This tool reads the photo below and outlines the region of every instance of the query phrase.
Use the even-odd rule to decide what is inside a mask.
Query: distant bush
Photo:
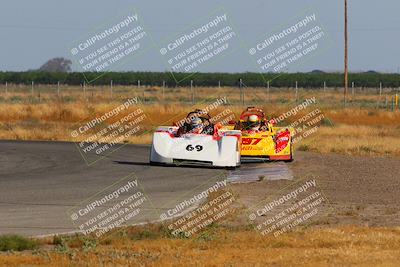
[[[84,73],[74,72],[52,72],[31,71],[27,72],[0,72],[0,83],[29,84],[33,81],[37,84],[57,84],[58,81],[62,84],[79,85],[83,83],[85,77],[95,85],[109,85],[111,80],[113,80],[114,85],[136,85],[139,79],[142,85],[149,86],[162,86],[164,81],[168,87],[183,86],[190,86],[190,80],[194,80],[194,85],[199,86],[218,86],[220,81],[221,86],[234,86],[239,87],[241,78],[244,86],[253,87],[266,87],[268,80],[271,87],[294,87],[297,80],[299,87],[310,88],[322,88],[325,81],[328,87],[343,87],[343,74],[338,72],[332,73],[319,72],[303,73],[253,73],[249,72],[243,73],[196,73],[192,75],[189,73],[176,73],[172,76],[170,72],[112,72],[104,73],[88,72]],[[363,72],[361,73],[349,73],[349,82],[354,82],[356,87],[378,87],[381,81],[384,87],[400,87],[400,74],[369,72]]]
[[[16,235],[3,235],[1,236],[0,237],[0,251],[16,251],[31,250],[36,248],[38,244],[33,240]]]
[[[14,103],[21,103],[23,99],[21,96],[12,96],[10,99],[11,102]]]
[[[62,96],[63,103],[64,102],[74,102],[75,100],[76,99],[72,96]]]

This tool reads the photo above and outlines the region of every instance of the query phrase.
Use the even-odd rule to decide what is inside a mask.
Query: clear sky
[[[327,71],[341,71],[343,67],[343,0],[250,0],[246,1],[232,0],[218,0],[186,1],[180,0],[159,1],[149,0],[145,1],[131,0],[71,0],[67,1],[53,0],[2,0],[0,11],[0,71],[20,71],[37,68],[49,59],[55,57],[64,57],[72,59],[71,51],[71,43],[88,36],[96,29],[130,9],[135,10],[144,23],[146,32],[153,45],[147,43],[145,52],[124,64],[116,67],[116,70],[133,70],[166,71],[168,66],[158,50],[168,40],[185,31],[191,25],[204,21],[214,11],[222,8],[229,18],[229,22],[240,37],[240,48],[215,62],[201,67],[201,71],[237,72],[250,71],[260,71],[249,55],[249,49],[276,29],[283,29],[304,14],[316,14],[318,24],[323,27],[328,44],[317,55],[291,67],[289,71],[310,71],[316,69]],[[400,66],[400,0],[349,0],[349,33],[350,39],[349,62],[351,71],[360,71],[375,70],[385,72],[399,72]],[[79,70],[79,66],[74,63],[74,70]]]

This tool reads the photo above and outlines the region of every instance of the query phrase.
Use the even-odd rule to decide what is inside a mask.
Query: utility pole
[[[344,102],[344,106],[346,106],[347,97],[348,85],[348,17],[347,0],[344,0],[345,10],[345,23],[344,36],[345,42],[344,61]]]

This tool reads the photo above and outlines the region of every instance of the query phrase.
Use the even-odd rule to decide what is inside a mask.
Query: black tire
[[[290,159],[286,160],[283,161],[289,163],[294,161],[292,154],[290,154]]]
[[[290,148],[291,152],[290,155],[290,159],[284,161],[287,162],[293,162],[294,161],[293,154],[293,148],[291,143]]]

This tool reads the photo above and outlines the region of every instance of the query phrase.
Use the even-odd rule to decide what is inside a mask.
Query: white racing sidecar
[[[208,130],[202,133],[195,133],[188,131],[184,131],[187,126],[187,121],[181,127],[177,126],[159,126],[154,133],[150,155],[150,163],[154,165],[170,164],[179,165],[187,165],[206,166],[234,168],[240,166],[241,136],[241,131],[235,130],[224,130],[218,125],[214,125],[210,123],[210,116],[207,114],[198,115],[199,109],[188,114],[187,118],[195,114],[202,119]]]

